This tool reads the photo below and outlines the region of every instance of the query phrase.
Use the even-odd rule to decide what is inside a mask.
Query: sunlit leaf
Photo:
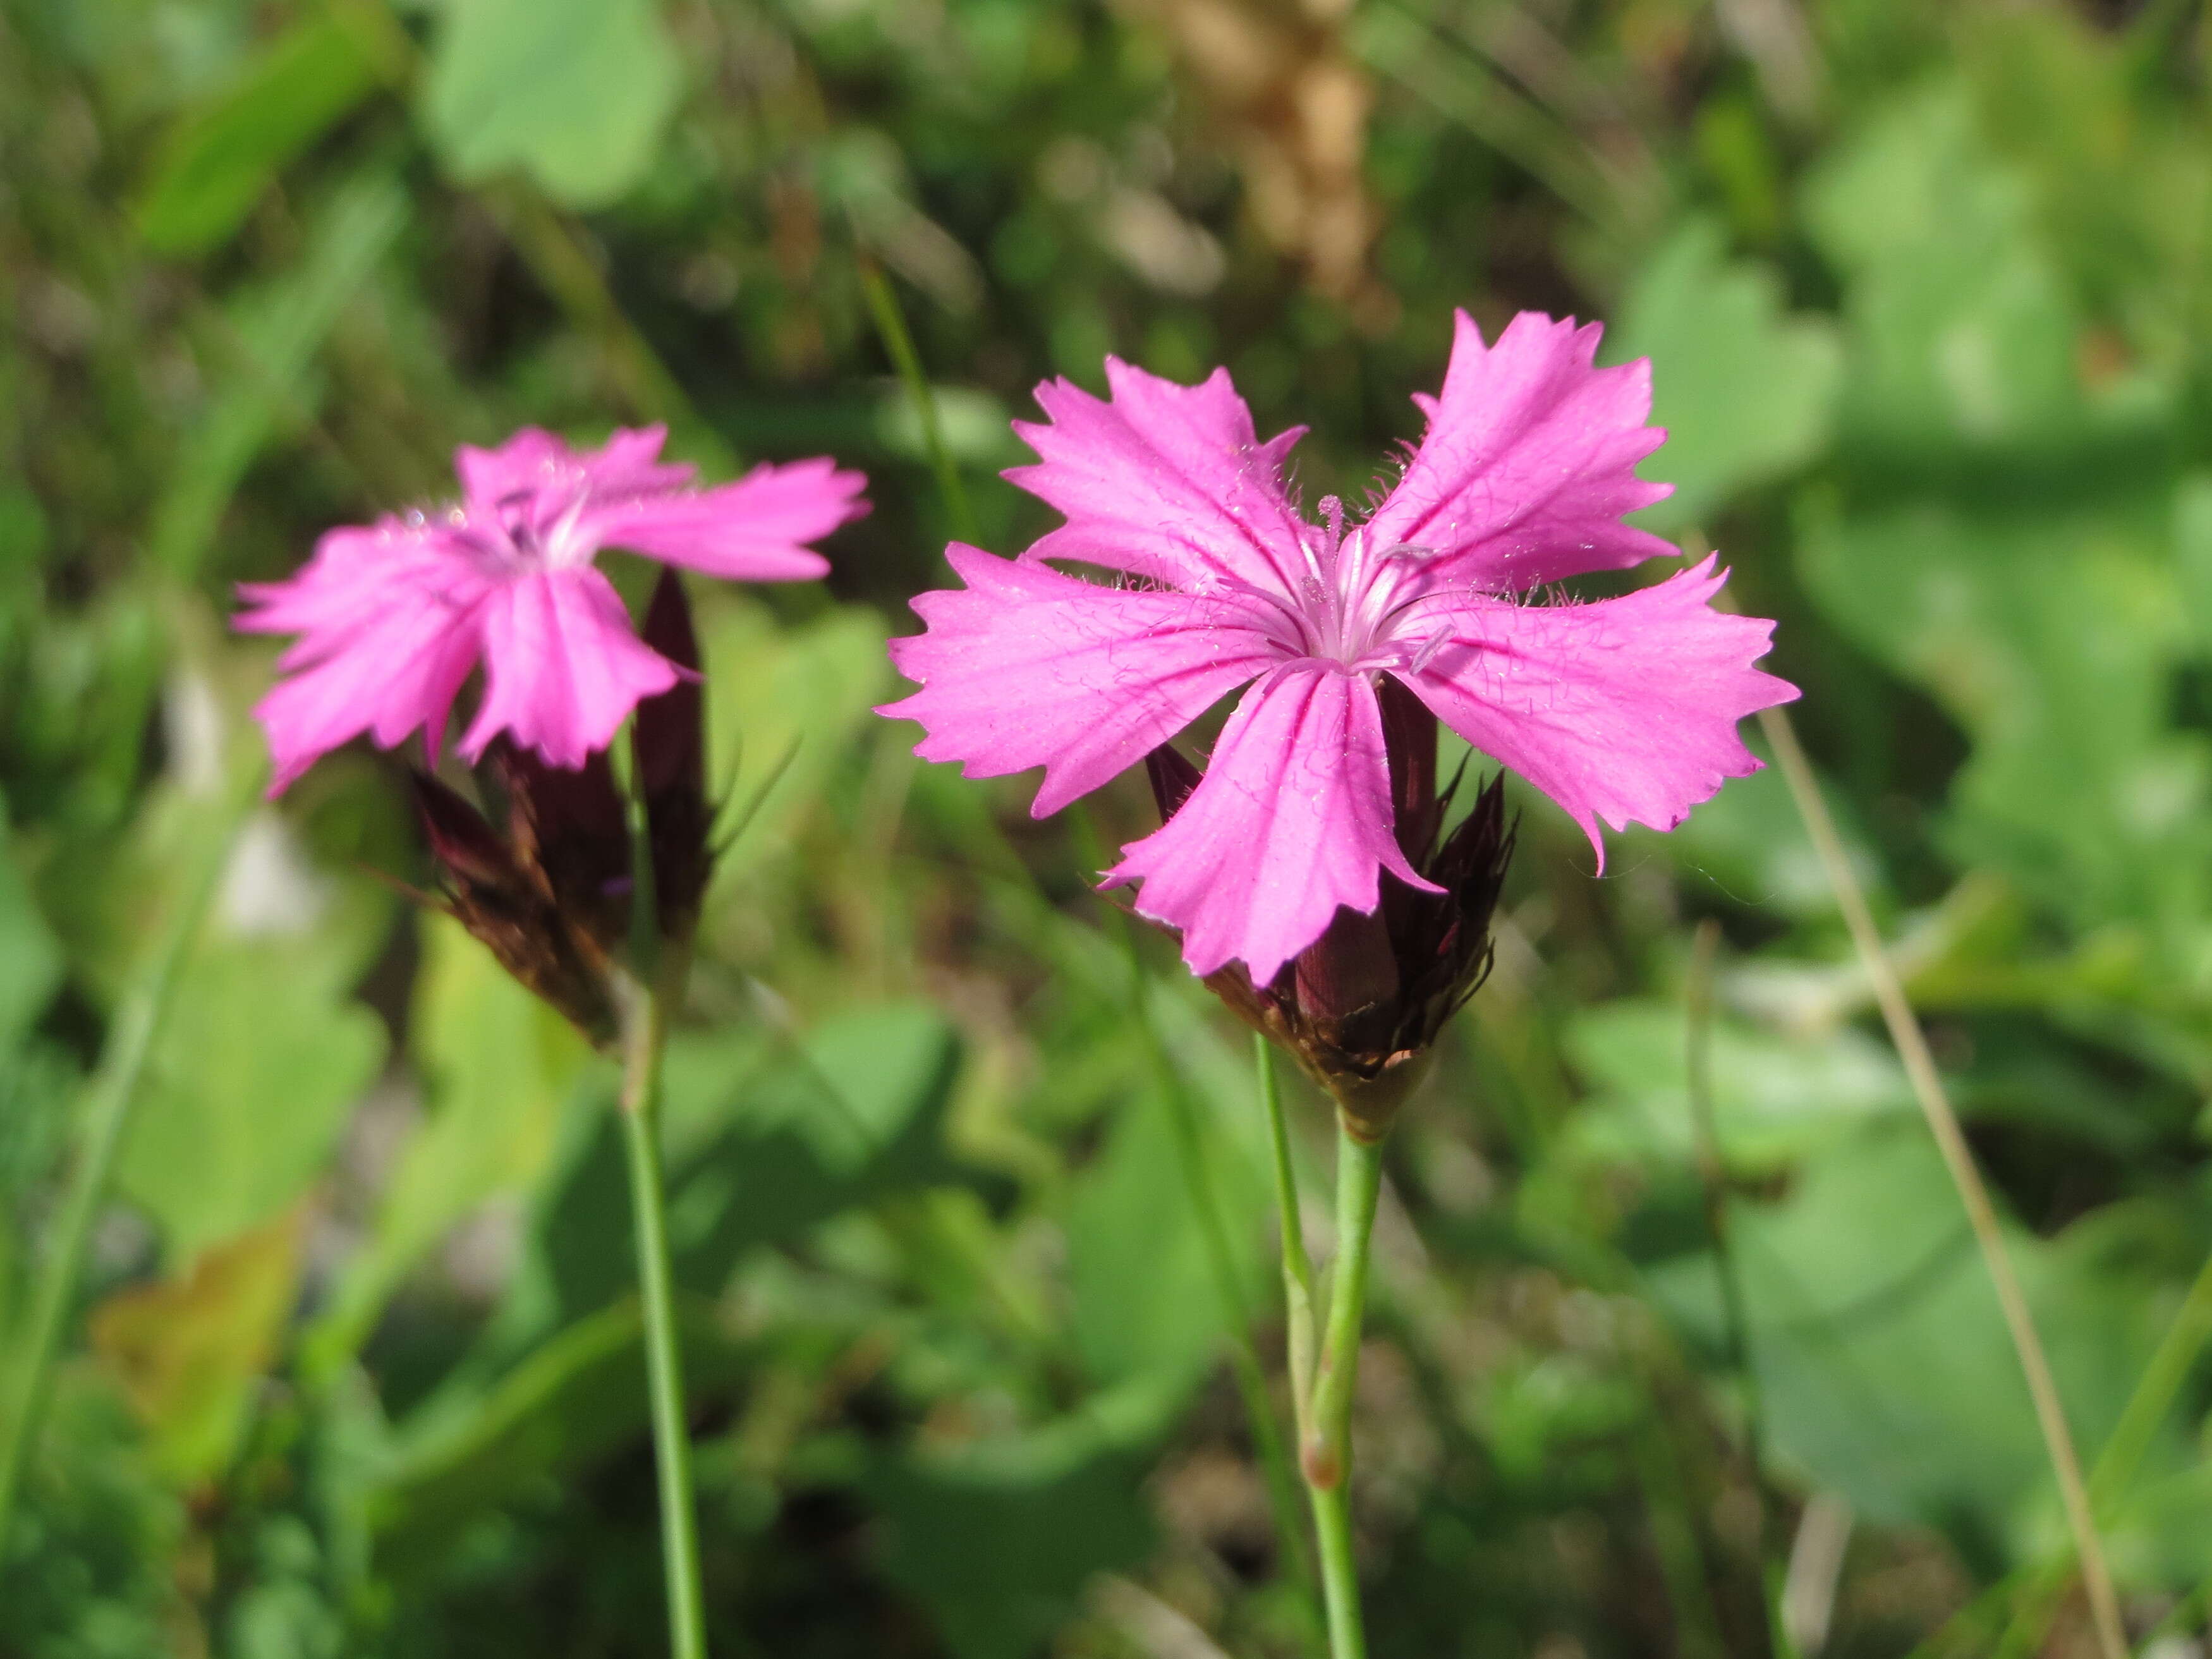
[[[180,118],[163,143],[134,210],[141,233],[164,252],[192,254],[208,252],[231,238],[279,172],[362,102],[377,84],[378,74],[352,29],[334,15],[317,15],[298,21],[264,48],[226,94]]]
[[[1762,263],[1729,260],[1720,230],[1710,222],[1693,222],[1674,233],[1639,274],[1627,294],[1617,333],[1607,338],[1606,356],[1615,362],[1648,355],[1653,362],[1653,422],[1667,429],[1667,441],[1641,471],[1674,483],[1674,494],[1642,514],[1642,521],[1660,531],[1702,522],[1741,489],[1786,475],[1814,458],[1826,444],[1841,362],[1832,324],[1820,315],[1786,316],[1779,277]]]
[[[557,200],[579,207],[605,205],[635,186],[651,162],[680,88],[680,62],[653,0],[445,0],[424,88],[422,111],[428,133],[456,178],[474,184],[520,169]]]

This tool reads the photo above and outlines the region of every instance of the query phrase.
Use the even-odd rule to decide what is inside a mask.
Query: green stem
[[[1126,913],[1115,911],[1129,971],[1131,1006],[1156,1084],[1168,1109],[1187,1188],[1230,1334],[1230,1359],[1266,1479],[1278,1533],[1294,1581],[1310,1617],[1315,1568],[1298,1518],[1297,1481],[1281,1437],[1252,1333],[1252,1315],[1241,1286],[1230,1231],[1210,1175],[1205,1144],[1191,1098],[1175,1067],[1153,1014],[1136,938]],[[1086,815],[1080,822],[1087,860],[1097,864],[1096,830]],[[1304,1388],[1294,1358],[1293,1390]]]
[[[705,1659],[708,1652],[692,1474],[659,1139],[661,1073],[666,1033],[666,998],[634,985],[623,1021],[624,1073],[620,1106],[633,1197],[640,1288],[643,1308],[672,1655],[678,1659]]]
[[[2208,1257],[2134,1389],[2120,1418],[2089,1474],[2088,1491],[2094,1511],[2107,1517],[2134,1478],[2142,1459],[2212,1334],[2212,1257]],[[1995,1650],[1997,1659],[2030,1652],[2041,1644],[2076,1562],[2070,1550],[2044,1564],[2014,1598],[2013,1615]]]
[[[227,818],[224,830],[211,839],[201,866],[192,872],[168,929],[143,975],[118,1007],[94,1080],[81,1146],[33,1304],[29,1332],[0,1431],[0,1550],[4,1547],[14,1505],[74,1298],[93,1223],[105,1199],[116,1157],[125,1139],[149,1055],[189,949],[235,838],[235,818]]]
[[[1318,1359],[1309,1435],[1302,1449],[1302,1462],[1321,1550],[1322,1579],[1332,1659],[1366,1659],[1347,1499],[1351,1469],[1350,1423],[1375,1218],[1382,1171],[1382,1144],[1358,1139],[1339,1119],[1336,1221],[1337,1247],[1326,1328]]]
[[[2074,1542],[2101,1659],[2128,1659],[2129,1644],[2081,1467],[2047,1358],[1990,1196],[1926,1041],[1787,713],[1778,708],[1760,711],[1760,725],[1826,873],[1890,1036],[1967,1216],[2024,1376]]]
[[[976,535],[975,524],[962,479],[945,440],[935,397],[894,294],[873,258],[863,248],[857,256],[857,268],[866,298],[882,342],[915,406],[925,447],[953,533],[959,540],[973,543]]]

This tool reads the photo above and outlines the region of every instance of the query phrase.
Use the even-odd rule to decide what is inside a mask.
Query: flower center
[[[1297,604],[1290,617],[1296,635],[1282,641],[1302,655],[1335,663],[1350,671],[1419,670],[1443,641],[1413,637],[1404,623],[1406,611],[1429,589],[1422,562],[1431,550],[1407,544],[1376,545],[1361,526],[1346,531],[1341,500],[1331,495],[1319,503],[1324,523],[1300,540],[1304,568],[1298,574]]]
[[[453,531],[500,574],[508,576],[580,567],[590,563],[599,545],[580,529],[580,520],[591,495],[588,483],[580,477],[519,488],[485,505],[453,507],[447,517]]]

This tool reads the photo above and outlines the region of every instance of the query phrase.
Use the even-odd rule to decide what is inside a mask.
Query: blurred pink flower
[[[758,467],[734,483],[695,489],[691,466],[659,462],[665,428],[617,431],[602,448],[577,452],[544,430],[525,429],[493,451],[462,447],[455,456],[463,499],[444,513],[415,512],[324,534],[311,561],[289,581],[241,586],[240,630],[300,635],[279,660],[283,677],[256,708],[274,757],[273,794],[298,777],[316,758],[365,732],[387,749],[422,729],[434,764],[453,701],[473,667],[484,665],[484,690],[459,747],[472,762],[501,730],[555,766],[573,769],[607,744],[637,702],[671,689],[680,670],[638,639],[621,598],[592,562],[601,550],[617,546],[718,577],[757,580],[805,580],[824,574],[828,563],[805,545],[866,511],[863,477],[823,459]]]
[[[1194,792],[1158,832],[1127,846],[1106,884],[1140,883],[1135,908],[1182,933],[1185,961],[1201,975],[1240,960],[1261,986],[1322,934],[1340,907],[1374,913],[1382,872],[1431,891],[1398,844],[1376,682],[1390,675],[1477,749],[1517,771],[1567,810],[1604,856],[1598,823],[1672,828],[1726,780],[1759,767],[1735,732],[1738,719],[1797,693],[1750,665],[1768,649],[1771,623],[1717,612],[1708,603],[1723,580],[1711,560],[1626,596],[1589,603],[1518,603],[1511,597],[1583,572],[1626,568],[1677,549],[1620,519],[1669,493],[1632,471],[1665,436],[1649,425],[1649,362],[1596,369],[1599,329],[1522,313],[1490,347],[1462,313],[1441,398],[1416,398],[1430,424],[1396,484],[1361,524],[1324,498],[1318,526],[1304,517],[1282,475],[1297,428],[1262,444],[1224,369],[1187,388],[1109,358],[1107,402],[1060,380],[1038,388],[1049,424],[1016,426],[1042,459],[1007,475],[1066,517],[1015,561],[955,544],[948,556],[967,586],[916,599],[927,632],[892,642],[895,665],[922,689],[878,712],[921,722],[924,758],[962,761],[970,776],[1045,769],[1033,812],[1047,815],[1137,763],[1231,691],[1249,683]],[[1078,562],[1124,573],[1117,586],[1061,574],[1048,561]]]

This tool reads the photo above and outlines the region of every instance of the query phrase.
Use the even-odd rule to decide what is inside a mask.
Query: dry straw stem
[[[2104,1659],[2126,1659],[2129,1650],[2109,1570],[2098,1538],[2086,1483],[2043,1346],[1999,1231],[1994,1207],[1935,1066],[1926,1040],[1887,952],[1793,726],[1784,710],[1771,708],[1759,714],[1760,723],[1835,893],[1887,1029],[1967,1214],[2019,1358],[2062,1496]]]

